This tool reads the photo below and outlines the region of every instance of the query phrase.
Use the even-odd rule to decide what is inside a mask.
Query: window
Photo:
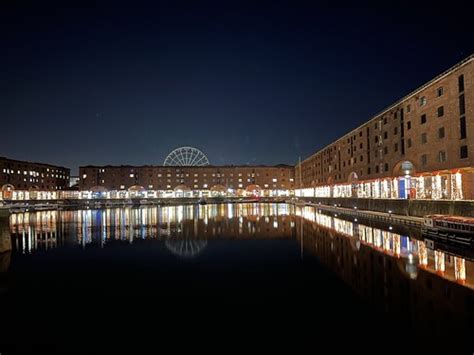
[[[362,137],[362,131],[359,132],[359,137]]]
[[[464,115],[465,113],[465,101],[464,94],[463,94],[459,96],[459,107],[460,115]]]
[[[383,124],[386,125],[387,123],[387,117],[384,117],[383,120]]]
[[[388,147],[384,147],[384,155],[387,155],[388,153]]]
[[[378,143],[379,138],[378,140],[378,138],[380,137],[376,136],[375,137],[375,143]]]
[[[438,161],[441,162],[445,162],[446,160],[446,152],[444,151],[439,151],[438,156]]]
[[[384,139],[387,139],[388,137],[388,133],[386,130],[384,133]]]
[[[132,173],[130,173],[130,178],[133,178],[134,176],[134,174]]]
[[[394,135],[397,135],[398,133],[398,127],[394,127]]]
[[[421,117],[420,122],[421,124],[425,124],[427,120],[426,115],[427,114],[423,114]]]
[[[411,121],[408,121],[407,124],[407,130],[410,130],[411,128]]]
[[[87,178],[87,174],[83,174],[82,178],[85,179]]]
[[[362,149],[363,147],[363,143],[360,143],[359,148]]]
[[[371,169],[372,168],[368,167],[367,172],[367,174],[371,174]]]
[[[363,156],[361,154],[360,159],[361,163],[363,160]]]
[[[379,167],[377,164],[375,168],[376,168],[376,173],[379,173]]]
[[[458,78],[458,86],[459,92],[463,92],[464,90],[464,76],[462,75],[461,74]]]
[[[394,147],[394,151],[397,152],[398,150],[398,143],[395,143]]]
[[[407,112],[408,114],[411,110],[411,106],[409,105],[408,104],[406,108]]]
[[[440,106],[442,107],[438,107],[437,112],[437,116],[440,117],[444,116],[444,106]]]
[[[445,129],[446,128],[442,127],[438,129],[438,138],[441,139],[445,137]]]
[[[437,97],[438,97],[442,96],[444,92],[443,87],[439,87],[437,90]]]
[[[422,133],[421,136],[421,142],[422,144],[426,144],[427,142],[427,133]]]
[[[468,147],[465,145],[460,147],[460,158],[463,159],[468,158]]]
[[[426,105],[427,102],[426,97],[425,98],[424,96],[420,98],[420,106],[422,106]]]
[[[427,155],[425,154],[424,153],[421,157],[421,164],[422,166],[426,166],[427,164]]]
[[[465,139],[467,137],[466,130],[466,121],[465,116],[464,116],[460,118],[460,139]]]
[[[387,172],[389,168],[388,163],[385,163],[384,167],[384,171]]]

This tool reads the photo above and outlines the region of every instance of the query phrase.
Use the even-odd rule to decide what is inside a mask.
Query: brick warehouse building
[[[396,102],[363,124],[309,157],[295,167],[296,194],[302,196],[329,197],[396,198],[437,199],[474,199],[474,54]]]
[[[70,169],[64,167],[47,164],[33,162],[29,162],[10,159],[4,157],[0,157],[0,187],[4,190],[12,189],[19,190],[39,190],[43,191],[64,190],[69,187]]]
[[[226,191],[230,189],[236,191],[258,189],[264,191],[287,191],[294,190],[294,167],[287,165],[264,166],[158,166],[146,165],[148,166],[84,166],[79,168],[80,175],[79,190],[96,190],[100,188],[111,191],[118,190],[125,190],[136,187],[148,190],[182,190],[186,191],[197,190]]]

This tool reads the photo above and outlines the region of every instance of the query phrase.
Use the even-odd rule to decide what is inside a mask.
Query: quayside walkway
[[[402,224],[404,225],[420,227],[423,225],[423,218],[419,217],[394,214],[389,212],[386,213],[384,212],[361,210],[356,208],[352,208],[340,207],[336,205],[334,206],[317,203],[308,202],[304,205],[314,207],[321,210],[333,213],[337,215],[345,216],[349,216],[357,218],[364,218],[390,223]]]

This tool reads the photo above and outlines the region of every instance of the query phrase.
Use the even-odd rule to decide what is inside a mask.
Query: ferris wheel
[[[208,159],[206,155],[200,150],[196,148],[192,147],[180,147],[173,150],[165,159],[163,165],[166,166],[205,166],[210,164]]]

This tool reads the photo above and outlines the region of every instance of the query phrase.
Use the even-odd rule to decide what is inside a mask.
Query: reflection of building
[[[405,324],[407,331],[412,325],[417,331],[417,337],[426,330],[427,334],[440,336],[440,339],[452,339],[459,346],[464,340],[470,339],[474,315],[473,291],[474,287],[474,263],[465,259],[436,250],[428,250],[424,242],[415,240],[408,237],[316,213],[313,209],[306,208],[297,214],[302,216],[296,219],[296,237],[303,243],[305,252],[317,256],[321,263],[334,272],[362,298]]]
[[[185,166],[181,167],[159,166],[91,166],[80,167],[80,190],[90,190],[98,186],[111,190],[126,190],[133,186],[139,186],[145,190],[179,190],[183,192],[195,190],[206,190],[218,192],[227,192],[229,189],[235,191],[246,189],[250,192],[259,191],[288,191],[294,189],[294,167],[286,165],[279,165],[275,166]]]
[[[11,189],[22,190],[63,190],[69,188],[69,183],[70,169],[63,167],[46,164],[14,160],[2,157],[0,157],[0,186],[4,186],[3,190],[7,191],[6,187],[11,185]]]
[[[18,252],[29,253],[37,249],[48,249],[64,243],[86,245],[96,243],[102,246],[115,240],[125,241],[132,243],[136,240],[147,239],[172,240],[185,240],[240,239],[279,239],[292,237],[291,206],[279,204],[219,204],[221,205],[156,207],[134,208],[117,208],[98,210],[53,211],[42,211],[31,213],[15,213],[10,216],[10,227],[14,242],[13,247]]]
[[[296,167],[295,171],[298,191],[297,195],[320,197],[348,197],[442,199],[474,199],[474,55],[466,59],[409,94],[363,124],[309,157]]]

